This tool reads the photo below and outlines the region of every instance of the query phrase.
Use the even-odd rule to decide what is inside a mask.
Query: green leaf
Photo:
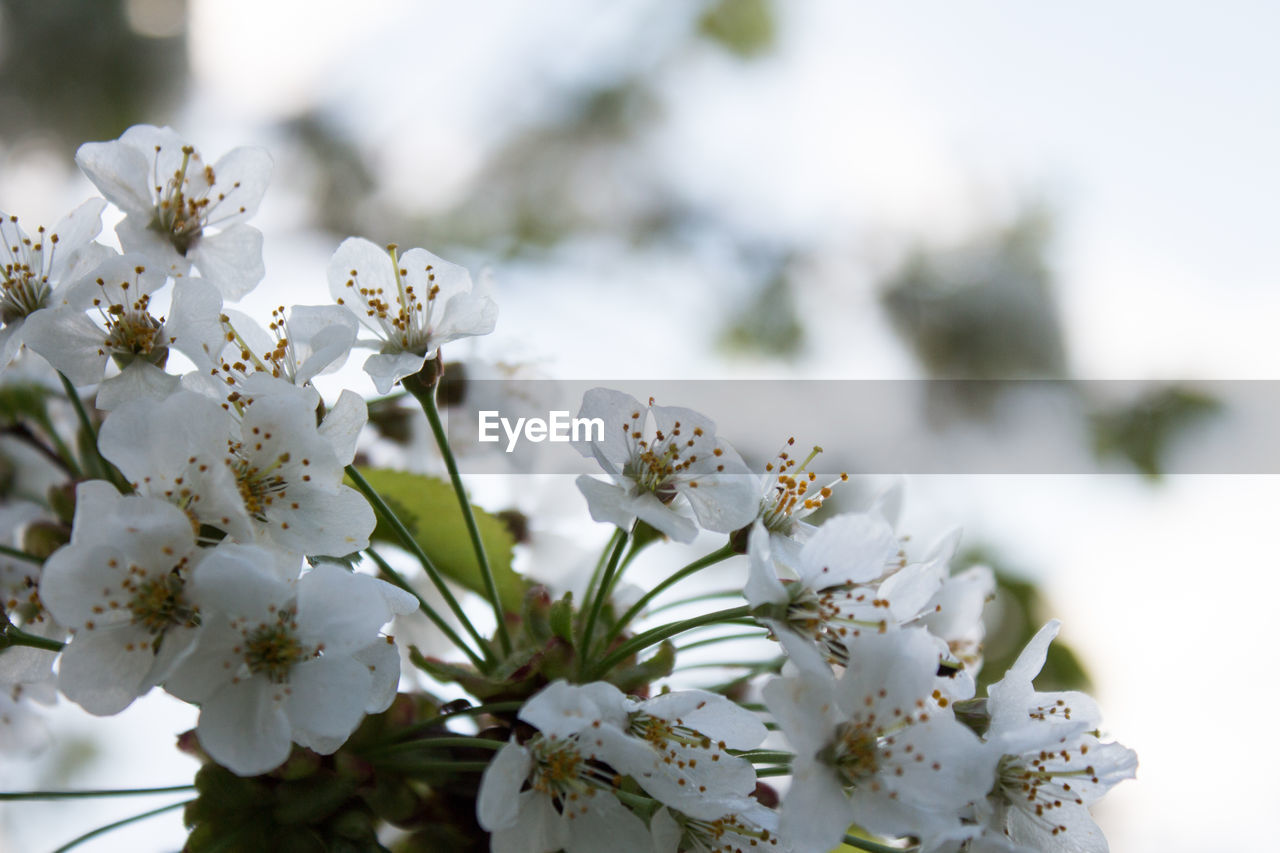
[[[441,573],[471,590],[484,595],[484,584],[463,516],[452,487],[449,483],[433,477],[386,469],[360,468],[360,472],[397,515]],[[483,510],[472,507],[474,512],[503,607],[508,612],[520,612],[526,586],[524,579],[511,569],[514,541],[506,526],[498,519]],[[380,519],[373,535],[373,540],[399,545],[399,538]]]

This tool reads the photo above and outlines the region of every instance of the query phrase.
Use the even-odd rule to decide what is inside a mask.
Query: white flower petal
[[[477,818],[482,828],[492,832],[515,825],[520,806],[519,792],[532,767],[532,758],[528,750],[513,741],[506,744],[499,750],[483,772],[477,800]]]
[[[339,744],[351,734],[362,719],[372,691],[372,674],[368,666],[342,653],[327,653],[318,658],[295,665],[290,672],[284,702],[285,711],[293,728],[324,738],[340,739]]]
[[[291,750],[290,726],[281,703],[273,697],[279,688],[263,678],[256,677],[235,682],[228,682],[203,702],[197,727],[197,736],[202,747],[214,760],[241,776],[261,775],[275,768],[285,761]]]
[[[256,228],[242,224],[236,224],[216,234],[202,236],[188,253],[188,258],[199,270],[202,277],[216,288],[225,299],[234,301],[251,291],[265,277],[265,268],[262,258],[263,236]]]

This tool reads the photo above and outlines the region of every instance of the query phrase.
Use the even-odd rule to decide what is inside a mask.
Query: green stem
[[[590,658],[590,651],[596,624],[605,601],[608,597],[608,590],[611,588],[621,555],[629,538],[627,533],[623,531],[623,535],[615,540],[615,545],[601,579],[601,581],[584,626],[580,643],[580,667],[585,668],[587,662]]]
[[[62,642],[28,633],[9,622],[6,615],[3,625],[0,625],[0,652],[15,646],[23,646],[57,652],[61,651],[64,646]]]
[[[190,791],[196,789],[193,784],[175,786],[129,789],[96,789],[76,791],[57,791],[51,790],[19,792],[0,792],[0,801],[37,800],[49,800],[127,796],[161,794]]]
[[[734,555],[735,551],[727,544],[720,549],[692,562],[674,573],[646,593],[617,620],[606,637],[606,642],[617,636],[654,598],[675,584],[705,568],[718,563]]]
[[[467,632],[475,641],[490,664],[479,668],[487,674],[491,670],[493,658],[492,650],[467,617],[439,571],[404,524],[378,493],[365,479],[354,465],[348,465],[345,470],[347,475],[370,502],[378,514],[394,532],[404,548],[417,559],[452,611]]]
[[[475,517],[444,429],[435,400],[435,383],[424,389],[418,381],[405,384],[406,389],[419,401],[426,416],[446,466],[463,515],[481,573],[486,593],[494,612],[497,625],[497,636],[504,654],[510,655],[512,647],[502,603],[498,593],[496,582]]]
[[[34,563],[38,565],[43,564],[44,560],[37,556],[7,545],[0,544],[0,555],[8,556],[12,558]]]
[[[750,751],[738,752],[734,754],[754,764],[759,763],[785,765],[789,764],[794,760],[794,755],[788,752],[761,750],[752,750]]]
[[[97,433],[84,406],[83,401],[75,387],[66,376],[59,372],[59,376],[67,397],[72,404],[75,410],[82,429],[84,430],[93,449],[93,453],[85,461],[90,473],[99,478],[105,478],[108,468],[98,449],[97,442]]]
[[[483,659],[472,650],[443,618],[396,570],[391,567],[383,557],[370,547],[365,551],[378,567],[380,572],[389,582],[414,596],[419,603],[419,607],[424,613],[456,647],[463,651],[477,669],[483,670],[485,666]]]
[[[521,701],[504,701],[481,704],[453,711],[442,713],[432,718],[404,729],[395,734],[394,739],[398,741],[429,732],[443,721],[456,716],[465,716],[487,714],[492,714],[519,710],[525,703]]]
[[[725,598],[742,598],[742,588],[711,592],[676,600],[654,607],[650,612],[650,616],[675,608],[710,600]]]
[[[791,776],[791,767],[760,767],[755,772],[756,779],[768,779],[769,776]]]
[[[464,736],[445,736],[441,737],[432,737],[395,743],[370,749],[364,752],[365,757],[375,761],[382,757],[400,754],[420,752],[427,750],[453,747],[486,749],[494,751],[501,749],[507,743],[503,741]]]
[[[54,853],[64,853],[87,841],[124,826],[186,806],[196,800],[188,800],[174,803],[120,820],[95,829],[76,838],[55,850]]]
[[[627,535],[622,528],[615,528],[613,533],[600,555],[591,576],[583,599],[584,603],[593,601],[597,592],[604,568],[610,556],[621,538]]]
[[[919,849],[917,847],[905,848],[889,846],[865,839],[860,838],[846,834],[843,839],[843,843],[861,850],[870,851],[873,853],[910,853]]]
[[[749,604],[718,611],[697,617],[657,627],[629,639],[598,663],[593,672],[593,679],[601,676],[633,654],[683,632],[706,625],[721,623],[749,616],[752,608]]]
[[[407,774],[416,771],[427,771],[440,770],[462,772],[482,772],[488,767],[490,762],[484,761],[462,761],[409,759],[403,758],[378,762],[379,766],[388,769],[396,770]]]
[[[752,631],[718,636],[700,640],[676,647],[675,651],[678,653],[688,651],[696,648],[729,641],[751,639],[766,639],[769,634],[765,631]]]

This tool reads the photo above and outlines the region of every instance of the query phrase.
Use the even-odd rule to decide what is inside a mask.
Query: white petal
[[[85,313],[73,307],[43,309],[27,317],[23,326],[23,337],[27,347],[41,355],[57,370],[65,375],[77,388],[102,381],[108,357],[105,347],[106,333],[91,321]]]
[[[371,378],[380,394],[388,394],[397,381],[405,377],[413,375],[421,371],[426,361],[426,356],[408,352],[397,352],[385,354],[377,353],[369,356],[364,363],[364,369]]]
[[[853,818],[853,807],[846,797],[837,778],[831,771],[814,761],[797,765],[791,785],[781,807],[780,829],[782,837],[788,840],[798,850],[826,851],[838,847]]]
[[[536,727],[547,737],[566,737],[577,734],[595,723],[606,723],[612,726],[625,726],[627,711],[626,697],[614,686],[605,682],[595,682],[584,685],[572,685],[558,679],[528,700],[519,712],[520,719]]]
[[[331,445],[339,463],[343,465],[350,464],[354,457],[358,438],[367,422],[368,414],[367,405],[361,396],[350,390],[344,389],[333,407],[326,413],[323,421],[318,429],[319,433]]]
[[[272,158],[266,149],[255,146],[245,146],[235,148],[220,158],[214,165],[215,184],[209,194],[211,202],[210,218],[223,226],[252,216],[257,210],[268,186],[273,166]],[[226,197],[217,202],[220,194]]]
[[[263,678],[255,677],[225,685],[202,704],[197,729],[198,741],[214,760],[241,776],[259,775],[278,767],[288,756],[291,749],[290,726],[282,706],[273,697],[277,687]]]
[[[321,562],[299,580],[297,596],[299,631],[305,636],[325,645],[326,650],[350,653],[369,645],[383,625],[390,621],[393,615],[380,588],[380,582],[370,576],[353,573],[335,564]]]
[[[723,741],[728,748],[742,750],[756,748],[767,737],[767,728],[756,714],[743,708],[725,696],[695,689],[671,692],[643,701],[640,707],[645,713],[671,721],[679,720],[683,724],[711,737],[712,741]]]
[[[152,211],[150,163],[140,150],[121,141],[84,143],[77,151],[75,158],[77,164],[89,179],[106,198],[126,213],[146,215]]]
[[[101,382],[95,401],[96,408],[108,412],[128,403],[141,399],[162,400],[177,390],[179,386],[179,378],[148,362],[136,359],[117,375]]]
[[[155,659],[150,644],[151,638],[144,629],[126,624],[94,630],[81,630],[63,650],[59,665],[59,687],[63,694],[92,714],[103,716],[119,713],[153,685],[146,680]]]
[[[585,393],[577,418],[598,418],[604,421],[604,440],[600,442],[580,440],[571,443],[583,456],[592,457],[599,453],[617,468],[631,457],[633,442],[627,437],[634,424],[634,431],[643,431],[648,408],[629,395],[615,390],[604,388],[592,388]]]
[[[257,546],[228,543],[224,542],[212,549],[196,568],[191,584],[192,597],[203,605],[214,608],[230,616],[240,616],[252,622],[273,622],[275,610],[287,604],[295,593],[290,584],[280,579],[274,570],[275,558],[270,552]]]
[[[766,604],[785,604],[790,600],[785,587],[777,576],[773,563],[769,534],[761,523],[757,523],[749,536],[748,545],[749,567],[748,579],[743,590],[744,596],[750,604],[757,607]]]
[[[596,522],[610,523],[622,529],[629,529],[636,516],[629,510],[630,502],[626,490],[615,484],[583,474],[574,481],[586,499],[591,516]]]
[[[491,832],[511,826],[516,822],[520,804],[518,794],[532,767],[532,758],[525,748],[514,742],[509,742],[500,749],[483,772],[477,800],[476,815],[481,827]]]
[[[250,226],[238,224],[213,235],[202,236],[188,254],[189,261],[199,269],[201,276],[216,288],[225,299],[234,301],[251,291],[265,277],[265,268],[262,258],[263,237],[260,231]]]
[[[400,671],[400,656],[396,645],[387,638],[381,638],[354,653],[353,657],[370,670],[372,680],[369,697],[364,709],[365,713],[379,713],[389,708],[396,696],[398,687]]]
[[[367,666],[347,655],[326,653],[317,659],[295,665],[289,675],[287,695],[284,700],[286,713],[292,726],[323,738],[338,738],[345,740],[360,722],[372,691],[372,674]]]
[[[900,544],[891,527],[881,518],[865,514],[848,513],[836,516],[826,521],[805,545],[802,551],[801,577],[812,584],[830,586],[849,581],[859,583],[874,580],[882,576],[899,552]]]

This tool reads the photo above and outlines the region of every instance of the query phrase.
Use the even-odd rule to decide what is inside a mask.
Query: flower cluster
[[[1137,767],[1133,752],[1101,736],[1098,706],[1081,692],[1039,692],[1034,685],[1059,624],[1037,632],[1010,670],[980,697],[985,605],[997,590],[994,573],[979,565],[954,573],[958,534],[918,553],[896,527],[897,490],[860,512],[818,515],[844,474],[826,483],[786,449],[758,475],[703,414],[599,387],[585,394],[579,415],[606,428],[573,444],[605,474],[576,479],[588,515],[613,534],[578,600],[536,582],[558,572],[533,558],[522,576],[511,563],[538,524],[519,512],[489,514],[472,505],[437,408],[445,344],[494,330],[497,306],[464,269],[427,252],[350,237],[338,246],[326,270],[332,304],[284,306],[259,319],[228,307],[265,279],[261,233],[248,224],[267,188],[272,159],[262,149],[238,148],[211,164],[170,129],[136,126],[116,141],[84,144],[75,160],[105,198],[87,201],[51,229],[25,230],[12,215],[0,217],[6,255],[0,302],[0,393],[8,443],[0,446],[0,751],[38,745],[39,709],[60,694],[95,715],[119,714],[155,687],[199,708],[199,724],[179,744],[204,762],[186,813],[191,850],[235,849],[244,827],[286,849],[396,850],[491,847],[495,851],[825,851],[839,846],[949,853],[1107,850],[1088,807]],[[362,346],[372,350],[363,366],[379,392],[419,403],[449,480],[357,465],[357,449],[393,445],[396,433],[350,388],[328,398],[312,383]],[[664,541],[719,546],[648,588],[631,594],[621,578],[646,549]],[[713,571],[731,579],[729,592],[656,602],[692,576]],[[686,651],[714,647],[765,653],[676,668]],[[97,242],[107,202],[122,212],[115,246]],[[492,631],[481,630],[464,599],[479,596],[493,612]],[[728,682],[685,682],[712,668],[744,671]],[[423,648],[400,649],[391,635],[395,621]],[[696,607],[690,617],[661,621],[669,606]]]

